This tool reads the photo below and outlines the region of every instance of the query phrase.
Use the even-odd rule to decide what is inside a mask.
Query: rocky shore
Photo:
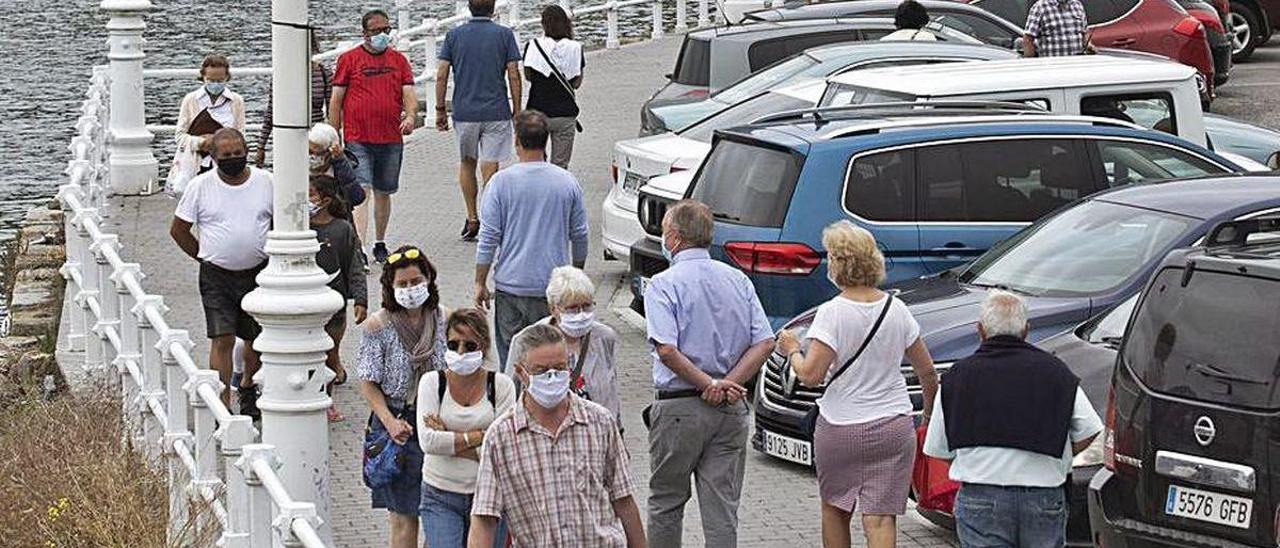
[[[0,381],[13,387],[43,386],[46,391],[62,383],[54,356],[63,301],[65,282],[58,270],[65,260],[65,242],[63,214],[54,200],[49,205],[32,208],[26,215],[16,242],[2,267],[8,272],[3,290],[9,304],[8,329],[0,339]]]

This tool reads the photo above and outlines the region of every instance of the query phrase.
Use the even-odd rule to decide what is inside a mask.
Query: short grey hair
[[[679,238],[682,243],[688,246],[703,248],[709,247],[712,242],[714,222],[712,214],[709,207],[698,201],[690,199],[678,201],[668,209],[664,216],[664,222]]]
[[[553,307],[559,306],[576,299],[585,299],[590,301],[594,299],[595,286],[588,276],[581,270],[575,267],[566,265],[553,269],[546,290],[546,297],[549,305]]]
[[[332,126],[326,123],[317,123],[309,130],[308,137],[309,142],[322,147],[327,150],[338,144],[340,140],[337,130]]]
[[[984,332],[987,337],[1000,336],[1014,336],[1022,339],[1027,326],[1027,316],[1026,305],[1023,299],[1017,295],[1004,290],[993,290],[984,301],[980,310],[979,322]]]
[[[529,326],[519,333],[520,347],[515,363],[524,365],[528,353],[538,348],[550,345],[565,346],[564,334],[557,328],[547,323],[538,323]]]

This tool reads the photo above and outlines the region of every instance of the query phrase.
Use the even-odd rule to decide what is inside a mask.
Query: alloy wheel
[[[1240,13],[1233,11],[1228,16],[1230,33],[1232,38],[1232,51],[1233,55],[1238,54],[1245,49],[1251,42],[1253,38],[1252,30],[1249,23],[1248,19]]]

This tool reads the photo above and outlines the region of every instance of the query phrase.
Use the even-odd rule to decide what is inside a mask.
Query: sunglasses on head
[[[473,341],[465,341],[449,340],[446,345],[448,350],[461,353],[465,353],[474,352],[480,350],[479,344]],[[459,348],[463,349],[460,352]]]
[[[421,256],[421,252],[415,248],[411,248],[406,251],[389,255],[386,260],[386,264],[393,265],[403,259],[415,260]]]

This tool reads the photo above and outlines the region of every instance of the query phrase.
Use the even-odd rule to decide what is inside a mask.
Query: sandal
[[[334,406],[330,406],[326,411],[326,416],[329,423],[335,423],[345,421],[345,416]]]

